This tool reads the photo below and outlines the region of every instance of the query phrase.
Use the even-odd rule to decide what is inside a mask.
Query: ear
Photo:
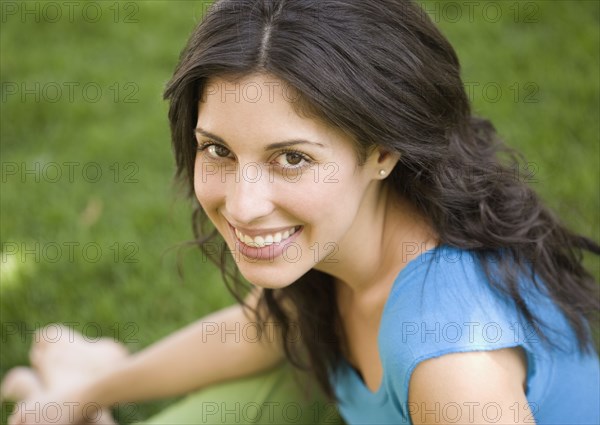
[[[383,179],[390,175],[391,172],[400,159],[401,155],[400,153],[380,146],[375,146],[368,156],[365,165],[369,172],[377,179]]]

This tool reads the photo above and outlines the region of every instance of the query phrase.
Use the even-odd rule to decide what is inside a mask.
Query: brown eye
[[[224,158],[230,155],[230,150],[220,145],[217,145],[213,144],[208,147],[208,151],[211,156],[216,157]]]
[[[314,162],[307,155],[297,151],[283,151],[275,158],[274,162],[279,166],[283,168],[290,169],[300,168],[311,165]]]
[[[286,153],[286,160],[289,165],[295,166],[301,163],[302,160],[304,159],[303,156],[297,153]]]

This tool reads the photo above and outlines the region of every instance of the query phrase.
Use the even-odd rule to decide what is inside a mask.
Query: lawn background
[[[190,238],[189,214],[191,205],[171,184],[174,167],[168,134],[167,105],[160,98],[187,38],[209,3],[198,1],[95,2],[84,10],[84,2],[75,2],[73,14],[59,1],[60,17],[48,2],[5,2],[1,4],[0,76],[2,85],[0,129],[2,171],[0,240],[1,244],[0,281],[1,334],[0,376],[13,366],[26,364],[32,329],[54,322],[71,322],[71,326],[92,338],[100,334],[123,341],[134,352],[205,314],[233,302],[219,280],[216,271],[195,251],[182,251],[183,279],[177,275],[177,245]],[[487,2],[425,2],[425,7],[456,48],[476,111],[492,120],[508,144],[523,152],[535,171],[534,187],[572,228],[599,241],[600,117],[600,7],[597,1]],[[173,400],[126,406],[120,413],[120,422],[141,421]],[[587,264],[596,277],[600,276],[599,258],[587,258]],[[4,424],[10,405],[2,404],[2,420]],[[37,167],[40,172],[21,175],[20,171]],[[71,162],[74,175],[67,175]],[[99,99],[94,88],[102,89]]]

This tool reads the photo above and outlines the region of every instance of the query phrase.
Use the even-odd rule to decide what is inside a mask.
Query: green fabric
[[[328,402],[322,392],[314,381],[308,380],[306,374],[295,370],[291,365],[285,363],[270,371],[236,380],[220,383],[191,394],[148,420],[144,424],[168,425],[229,424],[344,424],[339,415],[334,403]]]

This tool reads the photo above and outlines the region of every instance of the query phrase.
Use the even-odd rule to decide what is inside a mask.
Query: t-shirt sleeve
[[[435,257],[431,257],[419,264],[414,265],[399,277],[395,283],[383,313],[379,336],[380,354],[385,373],[391,378],[387,380],[388,392],[393,394],[398,407],[408,418],[408,388],[411,375],[417,365],[427,359],[451,353],[500,349],[510,347],[521,346],[527,355],[528,377],[534,375],[538,362],[530,345],[541,343],[536,335],[532,334],[531,329],[521,318],[513,301],[491,287],[476,257],[467,251],[445,250]]]

